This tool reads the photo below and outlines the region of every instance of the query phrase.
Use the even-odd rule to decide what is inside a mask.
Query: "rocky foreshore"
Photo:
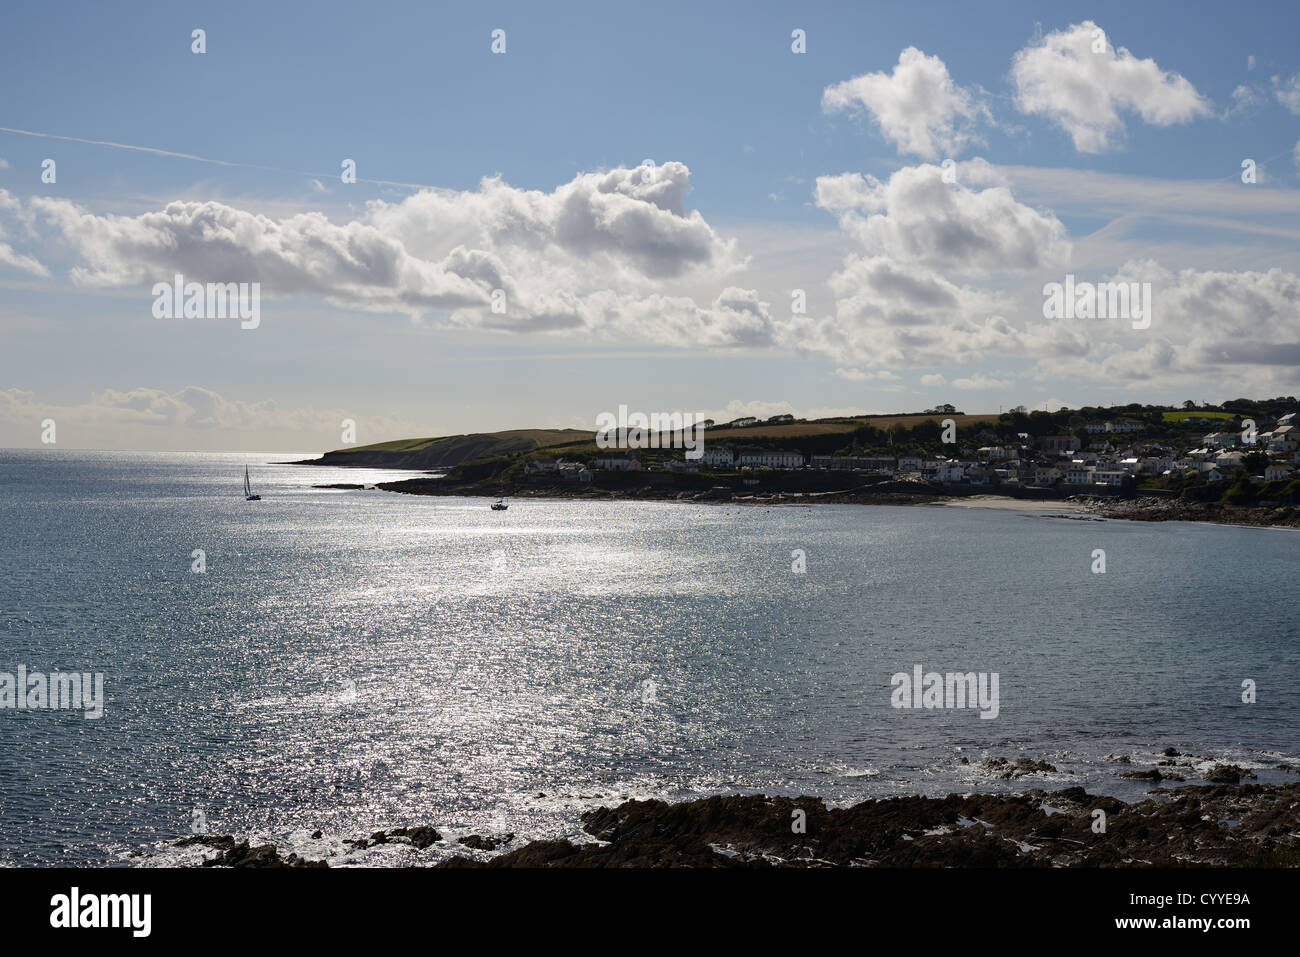
[[[509,868],[666,867],[1185,867],[1300,866],[1300,783],[1266,785],[1233,783],[1158,789],[1146,800],[1131,804],[1073,787],[1049,791],[1033,789],[1014,795],[975,794],[869,800],[848,808],[829,808],[815,797],[721,796],[674,804],[658,800],[633,801],[583,812],[582,825],[593,841],[537,840],[485,859],[456,853],[436,866]],[[328,863],[281,855],[272,844],[253,847],[226,835],[184,838],[177,846],[204,844],[220,851],[202,866],[257,867],[324,867]],[[350,845],[399,843],[425,849],[443,837],[430,826],[379,831]],[[456,845],[487,852],[512,844],[514,835],[487,837],[471,834]],[[1024,760],[991,765],[990,774],[1016,777],[1052,767]],[[1230,782],[1249,774],[1224,765],[1206,778]]]
[[[1272,508],[1264,506],[1245,507],[1152,497],[1140,497],[1128,499],[1096,499],[1086,502],[1086,510],[1104,518],[1138,521],[1184,521],[1256,526],[1271,526],[1300,528],[1300,506],[1283,506]]]

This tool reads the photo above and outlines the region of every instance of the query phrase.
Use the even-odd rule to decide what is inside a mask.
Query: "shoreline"
[[[1130,803],[1075,787],[1007,793],[973,793],[869,799],[848,807],[829,807],[818,797],[727,794],[673,803],[655,799],[625,801],[580,812],[583,840],[542,839],[520,842],[513,833],[446,835],[429,825],[394,828],[340,841],[338,853],[311,859],[227,835],[199,835],[170,842],[170,847],[216,851],[191,867],[327,867],[351,864],[345,850],[390,845],[405,852],[401,865],[453,868],[618,867],[659,868],[940,867],[1187,867],[1300,866],[1300,783],[1266,784],[1237,783],[1244,769],[1220,765],[1206,780],[1224,782],[1152,790],[1144,800]],[[1052,767],[1031,759],[985,761],[1015,778]]]
[[[830,491],[793,492],[756,490],[751,492],[725,487],[686,491],[674,487],[604,488],[546,485],[502,489],[499,485],[448,482],[445,478],[420,477],[365,486],[353,483],[336,483],[311,487],[358,491],[367,488],[404,494],[461,497],[537,499],[680,502],[700,504],[778,507],[829,504],[877,505],[923,505],[1015,511],[1076,520],[1179,521],[1246,527],[1300,528],[1300,506],[1265,507],[1233,506],[1150,497],[1071,496],[1058,498],[1005,496],[989,493],[956,496],[919,483],[888,482]]]

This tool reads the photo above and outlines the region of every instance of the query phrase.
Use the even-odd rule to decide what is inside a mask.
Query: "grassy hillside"
[[[509,430],[491,433],[481,433],[457,436],[402,439],[362,446],[352,446],[334,450],[328,454],[344,454],[370,452],[416,452],[461,441],[475,441],[494,439],[504,443],[524,442],[521,448],[538,448],[569,443],[591,438],[595,433],[571,430]]]
[[[574,458],[588,461],[599,453],[593,432],[573,429],[561,430],[520,429],[489,433],[402,439],[331,451],[311,464],[428,470],[444,470],[475,461],[503,469],[521,453],[545,449],[548,456]],[[935,428],[945,418],[953,418],[960,429],[997,423],[998,415],[903,414],[854,416],[788,423],[760,423],[744,428],[721,427],[705,433],[706,445],[744,446],[753,444],[771,448],[799,449],[807,454],[825,454],[841,447],[864,429],[909,429],[928,422]]]
[[[357,447],[348,447],[327,452],[320,459],[310,460],[308,464],[399,469],[434,470],[450,468],[472,459],[528,451],[553,446],[592,441],[594,433],[580,430],[508,430],[494,433],[478,433],[452,436],[403,439]]]
[[[805,436],[817,436],[852,432],[865,425],[880,429],[887,429],[895,427],[908,428],[927,421],[939,422],[950,417],[960,430],[973,425],[997,423],[998,414],[952,414],[914,414],[910,415],[894,415],[866,416],[769,425],[763,423],[740,429],[729,428],[708,432],[708,437],[718,439],[733,439],[737,442],[760,438],[797,438]]]

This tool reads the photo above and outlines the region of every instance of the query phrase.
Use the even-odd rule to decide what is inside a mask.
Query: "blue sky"
[[[949,400],[971,412],[1025,405],[1225,398],[1296,393],[1299,93],[1298,10],[1282,3],[1236,11],[1219,4],[654,4],[324,4],[9,4],[0,36],[1,125],[0,169],[0,446],[34,446],[48,414],[68,447],[335,448],[340,417],[357,420],[360,440],[526,426],[592,426],[597,413],[621,405],[722,415],[913,410]],[[1154,281],[1157,320],[1141,335],[1112,326],[1043,327],[1041,287],[1066,275]],[[154,318],[150,286],[182,263],[197,281],[261,281],[261,325]],[[510,323],[496,322],[477,300],[499,282],[511,293]],[[643,191],[635,170],[649,157],[663,170],[665,194]],[[1085,22],[1105,30],[1105,52],[1079,60]],[[214,222],[250,245],[239,255],[211,238]],[[941,161],[959,163],[952,191],[934,192]],[[321,247],[351,243],[346,264],[314,259]],[[341,159],[355,158],[359,183],[339,182]],[[807,316],[791,317],[793,288],[806,290]],[[1240,182],[1243,158],[1261,164],[1257,183]],[[191,53],[192,29],[205,29],[207,53]],[[57,160],[57,182],[41,183],[43,159]],[[791,53],[793,29],[806,31],[807,53]],[[506,53],[489,50],[494,28],[506,30]],[[28,133],[131,145],[124,149]],[[301,224],[317,214],[334,229]]]

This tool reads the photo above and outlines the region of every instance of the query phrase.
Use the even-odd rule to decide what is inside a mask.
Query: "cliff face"
[[[590,440],[591,433],[575,430],[521,430],[507,432],[481,433],[424,439],[403,440],[376,445],[326,452],[319,458],[293,464],[420,470],[443,470],[480,456],[502,454]]]

